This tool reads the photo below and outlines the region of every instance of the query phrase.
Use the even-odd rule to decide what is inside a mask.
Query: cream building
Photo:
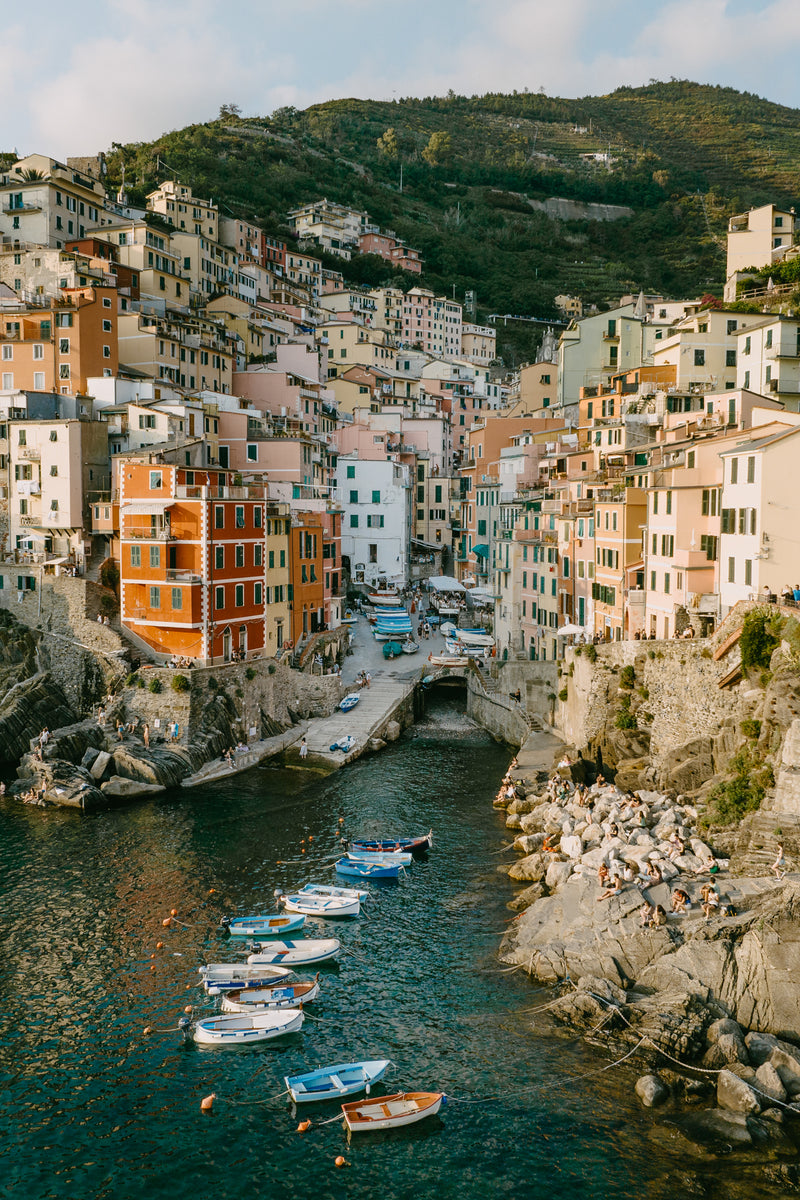
[[[737,385],[783,403],[787,411],[800,412],[800,319],[778,315],[758,318],[750,326],[744,326],[737,336]]]
[[[664,334],[651,356],[655,367],[675,366],[674,386],[679,391],[729,391],[737,387],[737,373],[741,331],[762,322],[763,315],[712,309],[706,309],[683,318]]]
[[[159,213],[177,230],[201,235],[215,242],[219,240],[219,219],[217,207],[210,201],[203,200],[193,196],[191,188],[175,181],[165,181],[159,188],[147,195],[147,206],[151,211]]]
[[[55,160],[39,154],[32,154],[16,162],[12,168],[0,175],[0,234],[5,245],[11,246],[28,244],[61,248],[67,240],[83,237],[88,229],[105,220],[104,211],[106,196],[103,184],[92,176],[69,167]]]
[[[764,268],[782,260],[793,243],[796,220],[794,209],[783,210],[772,204],[768,204],[731,217],[728,224],[726,282],[724,296],[726,301],[736,300],[737,283],[752,268]]]

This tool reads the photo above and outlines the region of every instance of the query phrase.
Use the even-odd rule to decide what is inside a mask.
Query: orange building
[[[323,556],[323,547],[326,537],[324,514],[315,512],[295,512],[292,518],[291,542],[292,638],[295,645],[305,636],[323,629],[325,624],[325,564]]]
[[[166,464],[124,463],[119,475],[121,621],[159,653],[185,655],[210,663],[230,660],[238,651],[248,655],[261,652],[266,643],[266,583],[265,527],[266,493],[263,485],[232,486],[232,475],[224,471],[191,470]]]
[[[50,300],[41,306],[22,304],[4,307],[0,315],[0,386],[5,390],[53,391],[71,395],[88,391],[88,377],[111,376],[118,374],[117,289],[111,286],[88,287],[63,289],[58,300]]]

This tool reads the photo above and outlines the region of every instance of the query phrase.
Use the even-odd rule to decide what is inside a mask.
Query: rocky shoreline
[[[625,792],[600,778],[589,786],[581,783],[590,764],[565,760],[551,772],[522,749],[494,804],[504,811],[519,859],[508,869],[509,877],[524,886],[509,906],[519,914],[502,941],[500,959],[557,990],[548,1010],[555,1027],[584,1032],[650,1068],[635,1088],[644,1107],[666,1106],[669,1121],[695,1149],[767,1147],[772,1154],[794,1153],[800,1137],[800,1019],[800,876],[791,871],[783,878],[731,874],[728,859],[698,832],[698,809],[684,797],[653,791]],[[646,924],[643,905],[664,910],[664,918]],[[685,911],[672,912],[674,892],[686,895]],[[606,871],[618,877],[616,888],[597,877]],[[712,885],[716,899],[702,907]]]

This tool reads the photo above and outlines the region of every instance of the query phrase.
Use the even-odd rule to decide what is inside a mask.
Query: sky
[[[0,150],[60,157],[94,154],[116,142],[149,141],[166,131],[215,118],[221,104],[238,104],[244,115],[267,115],[284,104],[300,107],[343,96],[387,100],[416,96],[544,89],[548,95],[574,97],[607,93],[624,84],[635,86],[674,77],[735,87],[792,107],[800,107],[800,0],[536,0],[280,0],[101,0],[40,0],[35,4],[8,5],[4,23],[4,102],[0,108]]]

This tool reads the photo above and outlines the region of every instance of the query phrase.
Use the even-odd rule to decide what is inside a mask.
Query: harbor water
[[[9,800],[0,807],[0,1195],[60,1200],[207,1197],[456,1197],[604,1197],[615,1193],[669,1196],[669,1166],[653,1120],[630,1098],[635,1072],[627,1066],[602,1073],[608,1058],[579,1039],[553,1038],[535,1008],[549,998],[519,973],[504,971],[496,955],[513,889],[499,868],[509,833],[491,803],[511,754],[471,723],[453,700],[432,701],[428,717],[386,750],[329,777],[268,766],[189,793],[175,793],[92,815],[24,808]],[[365,915],[336,923],[306,922],[307,936],[340,936],[345,952],[339,967],[321,969],[322,991],[301,1032],[273,1043],[239,1049],[197,1049],[172,1030],[144,1036],[143,1029],[173,1030],[187,1003],[211,1013],[217,1005],[198,988],[198,964],[244,957],[219,931],[219,916],[273,911],[273,889],[336,880],[331,864],[342,834],[424,833],[434,828],[435,849],[395,885],[373,885]],[[393,1060],[385,1090],[444,1090],[450,1099],[440,1115],[404,1130],[346,1138],[339,1120],[337,1104],[306,1105],[297,1116],[284,1095],[283,1076],[326,1063],[381,1056]],[[186,927],[166,930],[161,922],[175,908]],[[214,1092],[213,1113],[201,1114],[200,1099]],[[315,1123],[305,1135],[295,1129],[307,1116]]]

